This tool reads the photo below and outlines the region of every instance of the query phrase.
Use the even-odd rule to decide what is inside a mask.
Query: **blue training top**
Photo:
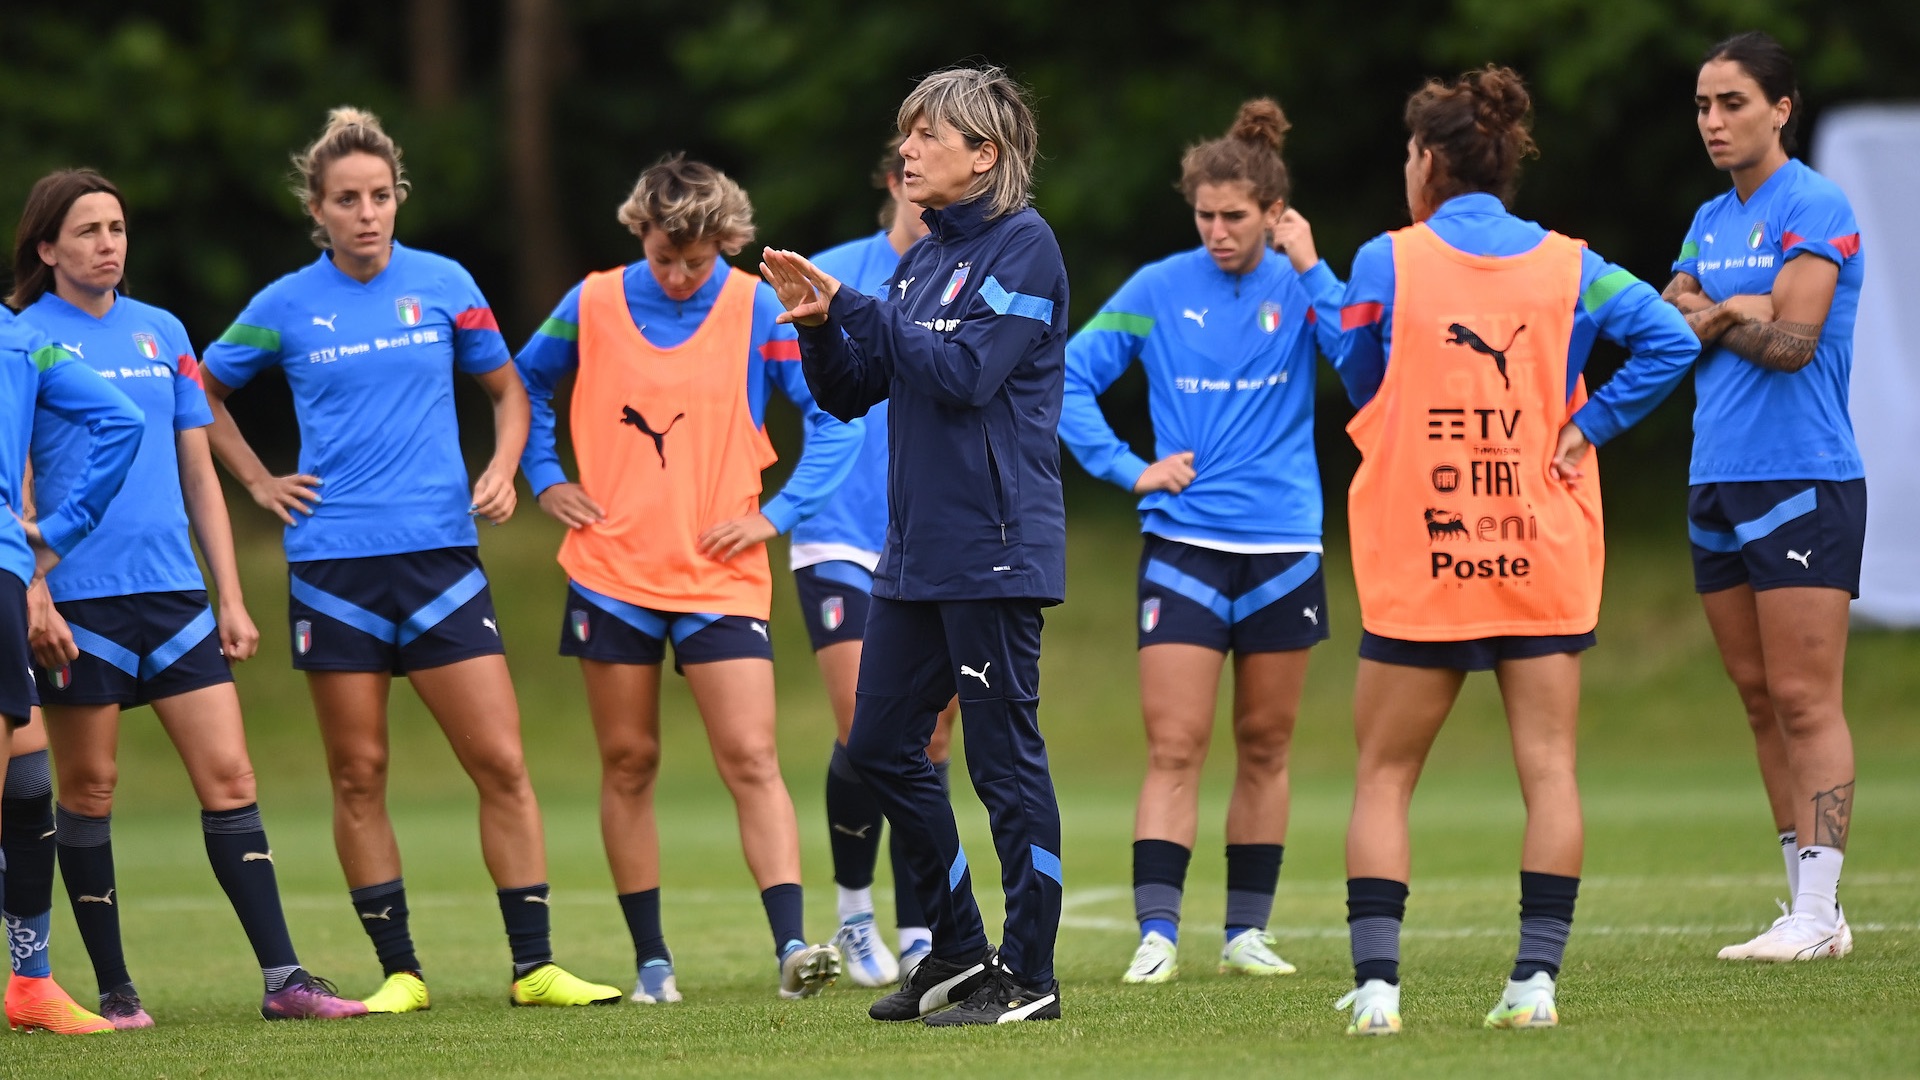
[[[762,505],[761,512],[782,534],[818,510],[850,469],[859,444],[860,428],[836,420],[817,407],[800,371],[799,350],[792,327],[773,321],[784,309],[771,287],[762,282],[756,286],[747,371],[749,404],[754,425],[763,426],[770,381],[801,410],[807,424],[802,456],[782,490]],[[532,426],[521,465],[536,496],[547,488],[567,481],[557,450],[553,393],[560,380],[579,367],[578,334],[580,285],[575,285],[514,359],[532,402]],[[727,264],[717,259],[710,275],[693,296],[681,302],[669,298],[644,260],[625,266],[623,278],[629,314],[649,345],[668,350],[682,344],[703,324],[721,293],[727,277]]]
[[[84,459],[61,502],[39,518],[38,524],[45,544],[62,557],[71,552],[96,528],[122,485],[140,447],[143,414],[121,391],[0,305],[0,434],[0,496],[9,512],[0,516],[0,567],[26,584],[32,580],[36,560],[19,517],[24,513],[22,491],[37,409],[85,428]]]
[[[888,404],[884,401],[872,407],[858,424],[864,425],[864,433],[850,472],[817,514],[803,521],[793,529],[790,563],[793,570],[831,560],[853,561],[872,572],[885,545],[887,522]],[[823,272],[869,296],[881,297],[894,285],[893,273],[901,261],[884,231],[830,249],[810,259]]]
[[[329,253],[263,289],[205,355],[205,370],[231,389],[243,386],[267,367],[283,367],[293,394],[300,433],[299,471],[321,479],[320,500],[310,518],[295,512],[295,524],[283,533],[288,561],[367,557],[476,545],[469,478],[461,452],[453,395],[453,371],[484,375],[511,361],[493,314],[472,278],[457,262],[395,243],[388,266],[364,285],[337,269]]]
[[[199,381],[198,364],[184,327],[170,313],[122,295],[103,316],[98,319],[49,291],[21,313],[19,320],[44,332],[79,361],[118,387],[145,415],[144,433],[127,480],[94,532],[46,575],[52,599],[64,601],[152,592],[203,590],[206,586],[190,544],[176,445],[177,432],[212,425],[213,418]],[[42,513],[51,512],[80,479],[88,431],[44,409],[36,418],[32,446],[35,503]]]
[[[1571,419],[1596,447],[1643,419],[1673,390],[1699,353],[1699,341],[1676,309],[1661,300],[1655,289],[1590,250],[1583,251],[1580,289],[1568,353],[1568,385],[1570,396],[1597,335],[1626,347],[1630,359]],[[1381,384],[1389,357],[1395,277],[1390,234],[1382,234],[1364,244],[1355,256],[1351,279],[1339,311],[1321,310],[1321,319],[1338,319],[1342,330],[1334,359],[1351,401],[1358,408],[1370,400]],[[1511,214],[1495,195],[1472,192],[1447,200],[1426,222],[1445,243],[1467,254],[1508,257],[1533,250],[1547,234],[1544,227]]]
[[[1268,251],[1247,275],[1229,274],[1201,247],[1177,254],[1140,269],[1068,343],[1065,393],[1060,438],[1089,472],[1130,491],[1149,464],[1116,437],[1095,400],[1138,358],[1146,368],[1157,458],[1192,450],[1195,480],[1179,494],[1157,491],[1141,497],[1142,530],[1165,538],[1229,551],[1319,551],[1323,504],[1313,440],[1316,331],[1323,327],[1314,306],[1335,307],[1344,288],[1324,261],[1299,275],[1285,257]],[[1324,328],[1329,346],[1337,345],[1337,332]]]
[[[1812,254],[1840,266],[1832,302],[1810,364],[1792,373],[1766,370],[1718,343],[1703,355],[1696,369],[1696,404],[1690,484],[1783,479],[1853,480],[1866,475],[1850,422],[1849,389],[1855,319],[1865,270],[1858,227],[1848,200],[1836,185],[1798,160],[1791,159],[1768,178],[1744,204],[1732,189],[1700,206],[1672,268],[1695,277],[1710,300],[1771,293],[1778,274],[1790,259]]]

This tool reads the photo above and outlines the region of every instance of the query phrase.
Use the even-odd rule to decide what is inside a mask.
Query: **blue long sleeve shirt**
[[[792,327],[774,323],[783,309],[771,288],[763,283],[756,290],[747,371],[749,404],[755,426],[764,426],[765,407],[772,387],[776,387],[803,412],[807,430],[802,456],[782,490],[763,504],[761,511],[782,534],[819,510],[852,468],[861,442],[861,427],[839,422],[817,406],[800,370],[798,347]],[[532,412],[529,436],[521,464],[535,495],[567,479],[558,455],[553,395],[558,382],[578,368],[579,285],[574,286],[514,359],[529,394]],[[707,281],[685,302],[668,297],[644,261],[624,268],[625,293],[630,316],[646,340],[656,348],[671,349],[683,343],[702,325],[719,297],[727,274],[718,261]]]
[[[1151,492],[1140,499],[1143,531],[1188,543],[1242,551],[1318,550],[1324,506],[1313,440],[1316,346],[1322,336],[1333,346],[1338,334],[1319,318],[1317,308],[1337,305],[1344,288],[1324,261],[1300,275],[1283,256],[1269,252],[1244,276],[1226,273],[1202,247],[1149,264],[1136,273],[1069,342],[1061,438],[1088,472],[1130,491],[1149,464],[1116,436],[1095,400],[1137,359],[1146,368],[1156,459],[1183,451],[1194,452],[1195,480],[1179,493]]]
[[[22,488],[31,445],[36,407],[87,431],[85,458],[63,500],[37,522],[46,545],[63,556],[95,529],[121,487],[138,453],[144,428],[144,415],[123,393],[37,331],[0,308],[0,413],[8,419],[0,443],[0,494],[9,512],[0,524],[0,567],[27,584],[32,580],[36,562],[19,516],[25,513]]]
[[[1597,446],[1642,420],[1669,395],[1690,369],[1699,352],[1699,342],[1677,310],[1660,299],[1655,289],[1590,250],[1583,251],[1580,290],[1568,354],[1568,392],[1585,366],[1596,336],[1628,348],[1630,360],[1573,415],[1572,422]],[[1364,244],[1355,256],[1350,282],[1338,309],[1322,307],[1320,318],[1342,328],[1332,358],[1355,407],[1369,402],[1381,384],[1390,355],[1395,281],[1391,235],[1382,234]],[[1482,256],[1514,256],[1534,249],[1546,235],[1544,227],[1513,215],[1490,193],[1472,193],[1449,199],[1426,222],[1442,240],[1459,251]]]

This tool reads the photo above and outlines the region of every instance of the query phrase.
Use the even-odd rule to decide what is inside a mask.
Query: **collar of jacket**
[[[988,217],[991,209],[990,200],[982,195],[938,209],[923,210],[922,219],[928,226],[933,237],[942,244],[964,241],[980,234],[998,219]]]

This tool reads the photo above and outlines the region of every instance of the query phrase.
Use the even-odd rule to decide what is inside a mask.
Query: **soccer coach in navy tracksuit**
[[[768,250],[763,268],[799,329],[804,374],[820,406],[847,421],[890,399],[889,530],[874,582],[848,754],[904,843],[933,937],[932,953],[893,994],[872,1005],[873,1018],[956,1025],[1060,1017],[1052,960],[1061,904],[1060,819],[1037,717],[1042,608],[1064,600],[1065,528],[1056,433],[1062,402],[1069,283],[1051,227],[1027,205],[1038,138],[1023,90],[998,68],[955,68],[929,75],[899,110],[906,199],[924,207],[930,233],[906,252],[883,301],[844,287],[792,252]],[[1006,894],[1005,940],[996,960],[985,934],[950,806],[924,752],[938,712],[957,690],[972,783],[989,812]]]

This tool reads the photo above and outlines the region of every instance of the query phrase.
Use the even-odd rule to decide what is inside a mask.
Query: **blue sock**
[[[1168,841],[1148,839],[1133,842],[1133,877],[1136,913],[1143,937],[1148,933],[1159,933],[1170,941],[1177,942],[1184,882],[1191,856],[1190,848]]]
[[[422,973],[410,934],[409,915],[403,877],[350,890],[350,900],[375,949],[385,976],[402,972]]]
[[[1398,986],[1399,939],[1409,889],[1405,883],[1379,878],[1350,878],[1348,882],[1348,916],[1351,952],[1356,987],[1376,978]]]
[[[9,871],[5,879],[3,903],[6,928],[12,939],[11,962],[13,972],[24,977],[44,977],[51,974],[47,953],[50,929],[50,913],[55,863],[55,826],[48,751],[43,749],[11,758],[6,767],[5,796],[0,802],[0,843]]]
[[[1226,848],[1227,892],[1225,938],[1229,941],[1248,930],[1265,930],[1269,920],[1284,852],[1283,844],[1228,844]]]
[[[100,994],[105,995],[131,983],[123,951],[111,836],[111,816],[93,817],[76,814],[56,804],[58,860],[62,881],[69,895],[75,922],[93,965]]]
[[[514,977],[518,978],[543,965],[552,962],[550,938],[550,888],[546,882],[532,886],[515,889],[498,889],[497,893],[513,959]]]
[[[629,928],[636,950],[636,968],[645,966],[651,960],[670,961],[670,953],[664,941],[660,915],[660,888],[617,895],[617,899]]]
[[[798,884],[780,884],[762,890],[761,897],[775,944],[776,956],[783,958],[792,947],[805,944],[802,886]]]
[[[255,953],[271,993],[279,989],[289,975],[300,966],[292,944],[281,903],[271,851],[257,804],[221,811],[203,811],[201,816],[206,850],[213,872],[227,895]]]
[[[1520,943],[1510,979],[1522,982],[1542,970],[1557,980],[1562,965],[1579,886],[1579,878],[1550,874],[1521,871],[1521,898]]]

